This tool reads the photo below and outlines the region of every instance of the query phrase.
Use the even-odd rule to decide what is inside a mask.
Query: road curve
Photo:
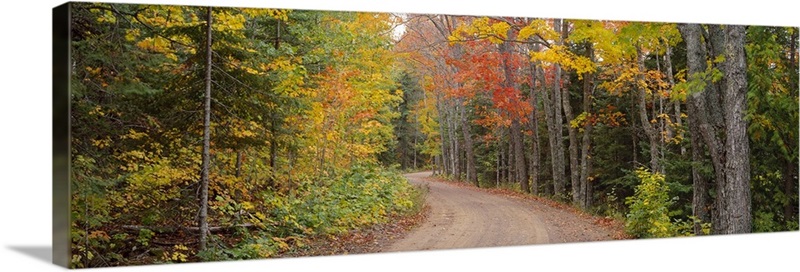
[[[529,207],[517,200],[440,182],[427,181],[423,178],[430,176],[432,172],[422,172],[404,175],[411,183],[429,188],[426,202],[430,209],[430,213],[426,221],[408,233],[405,237],[394,242],[381,251],[386,252],[487,247],[540,244],[549,243],[548,232],[541,220]]]

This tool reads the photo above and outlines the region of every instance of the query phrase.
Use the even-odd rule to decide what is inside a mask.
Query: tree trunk
[[[479,187],[475,164],[475,159],[471,129],[465,109],[467,106],[463,98],[456,99],[456,107],[458,111],[457,115],[460,114],[460,122],[464,145],[465,160],[463,169],[466,173],[466,180],[473,183]],[[462,58],[463,53],[463,49],[460,44],[455,44],[450,54],[456,59]],[[458,72],[458,68],[454,66],[450,66],[456,74]],[[453,18],[452,23],[455,24],[458,20],[457,18]],[[458,179],[462,176],[459,170]],[[460,86],[450,86],[455,88]]]
[[[548,129],[551,130],[550,136],[551,140],[551,150],[553,170],[554,195],[556,199],[563,200],[565,197],[565,190],[566,182],[564,158],[563,136],[562,123],[563,125],[562,111],[558,104],[562,99],[561,87],[562,74],[560,64],[554,64],[555,74],[553,80],[553,99],[547,98],[551,104],[552,115],[551,122]],[[559,32],[562,27],[562,19],[554,19],[554,29]],[[561,37],[556,44],[562,44]]]
[[[440,135],[441,143],[440,147],[442,151],[441,158],[442,171],[439,175],[448,176],[451,170],[450,163],[450,153],[449,155],[450,147],[449,138],[446,115],[446,111],[442,105],[439,98],[437,94],[437,101],[438,111],[440,114],[441,120],[439,123],[440,131],[441,131]]]
[[[528,192],[528,182],[525,163],[524,150],[520,121],[519,118],[523,117],[510,114],[512,120],[509,134],[511,139],[512,149],[514,160],[514,167],[516,176],[516,180],[520,183],[520,187],[523,192]],[[514,76],[511,65],[508,62],[511,52],[510,47],[511,46],[508,42],[504,42],[498,47],[502,57],[502,62],[504,74],[504,80],[501,86],[506,89],[510,89],[517,93],[518,88],[516,88],[515,83]],[[515,34],[509,29],[506,34],[509,39],[515,39]]]
[[[471,136],[471,131],[470,127],[465,111],[465,106],[460,106],[461,118],[461,129],[463,134],[464,140],[464,148],[466,159],[466,163],[465,167],[466,169],[467,181],[472,182],[476,187],[480,187],[478,182],[474,159],[473,142]]]
[[[495,179],[495,183],[496,187],[499,187],[501,176],[502,171],[501,167],[502,163],[502,149],[498,147],[496,158],[496,164]]]
[[[272,116],[270,122],[271,137],[270,144],[270,155],[269,153],[270,159],[269,163],[270,169],[270,173],[268,179],[268,184],[274,185],[274,179],[276,170],[277,150],[277,142],[276,144],[277,138],[276,123],[274,115]]]
[[[573,204],[577,206],[581,206],[580,192],[582,192],[580,180],[580,173],[578,159],[578,151],[577,128],[571,126],[570,121],[574,119],[574,116],[571,105],[569,100],[570,96],[567,88],[562,88],[562,105],[564,113],[564,117],[566,118],[567,127],[569,142],[569,164],[570,180],[572,191],[572,196]]]
[[[648,116],[647,111],[646,104],[647,90],[639,85],[638,89],[637,106],[641,123],[647,137],[648,137],[650,150],[650,166],[653,173],[664,173],[660,166],[659,160],[660,158],[658,144],[659,146],[659,140],[658,133],[652,125]],[[645,71],[644,61],[646,57],[642,52],[641,48],[637,45],[637,64],[639,71],[639,80],[644,80],[644,75]]]
[[[705,93],[706,97],[706,107],[708,108],[709,124],[714,126],[715,131],[720,131],[724,130],[723,100],[722,96],[724,95],[723,91],[727,85],[727,77],[722,77],[717,81],[709,84],[710,86]],[[708,25],[708,42],[707,40],[709,50],[708,57],[712,60],[720,56],[724,57],[725,36],[721,25]],[[720,71],[724,73],[726,67],[724,67],[725,62],[716,63],[712,61],[712,65]]]
[[[554,195],[558,197],[563,197],[564,193],[564,181],[565,179],[563,161],[563,146],[561,143],[561,129],[560,114],[558,114],[559,119],[556,119],[556,112],[561,110],[556,106],[554,105],[552,96],[556,96],[547,90],[544,94],[544,102],[546,121],[548,132],[548,139],[550,150],[550,156]]]
[[[797,71],[797,64],[798,66],[796,55],[797,57],[797,52],[798,38],[799,34],[797,30],[797,29],[791,34],[790,39],[790,57],[789,55],[790,61],[789,60],[790,66],[790,71]]]
[[[711,222],[710,213],[709,214],[710,208],[708,204],[708,185],[706,180],[700,173],[700,167],[698,164],[702,161],[703,155],[703,147],[701,143],[700,128],[699,130],[698,118],[694,118],[697,115],[689,115],[689,130],[691,134],[690,141],[691,141],[692,171],[691,169],[693,194],[692,208],[693,214],[699,222],[694,223],[694,231],[695,235],[703,235],[701,223],[706,223]],[[690,103],[689,108],[690,112],[695,111],[693,106]]]
[[[709,148],[709,152],[713,158],[717,158],[716,149],[716,143],[708,131],[714,127],[708,124],[708,118],[705,111],[704,103],[706,98],[704,94],[711,88],[707,85],[705,90],[688,95],[687,100],[689,128],[691,133],[693,194],[693,204],[692,202],[693,215],[703,222],[708,222],[712,220],[715,229],[718,227],[717,215],[712,219],[709,212],[714,208],[708,200],[708,184],[700,174],[699,169],[702,162],[703,146],[700,141],[705,142]],[[679,24],[678,28],[687,46],[687,64],[689,80],[693,80],[691,76],[706,71],[706,47],[701,41],[702,34],[703,30],[701,26],[696,24]],[[695,224],[695,233],[698,234],[702,233],[699,224]],[[718,159],[713,159],[713,164],[715,168],[718,166]],[[719,181],[720,175],[715,171],[715,176]]]
[[[458,145],[458,140],[455,134],[456,129],[454,108],[450,108],[447,120],[448,126],[448,131],[450,142],[450,146],[451,150],[449,151],[450,157],[451,171],[450,176],[453,178],[458,178],[461,173],[460,168]]]
[[[798,166],[797,161],[787,160],[786,163],[786,169],[784,173],[784,191],[785,195],[789,196],[798,192],[794,185],[797,184],[796,176],[798,172]],[[798,31],[796,30],[790,35],[790,71],[793,71],[797,77],[797,57]],[[784,207],[784,221],[797,220],[797,213],[795,209],[798,205],[792,201],[790,196],[790,201],[787,202]],[[797,85],[796,77],[794,83]]]
[[[441,97],[441,95],[437,93],[435,96],[436,108],[437,112],[439,112],[440,122],[438,122],[439,127],[440,147],[441,151],[439,163],[440,163],[440,170],[439,175],[446,176],[449,172],[448,158],[449,156],[448,152],[449,146],[446,124],[446,112]]]
[[[520,189],[524,192],[529,192],[528,178],[527,178],[525,162],[524,153],[524,147],[522,139],[522,135],[520,125],[518,120],[512,120],[511,131],[512,140],[514,148],[514,153],[516,176],[517,180],[520,184]]]
[[[671,88],[675,86],[675,82],[673,74],[672,55],[672,46],[667,45],[666,53],[664,57],[665,67],[666,65],[666,74],[669,85]],[[680,129],[683,127],[683,123],[681,113],[681,101],[678,99],[673,99],[672,103],[674,112],[675,123],[678,129]],[[680,147],[680,152],[681,156],[684,156],[686,152],[686,148],[682,145]],[[684,134],[681,129],[679,133],[678,131],[675,136],[680,138],[684,138]]]
[[[701,131],[704,140],[711,154],[711,158],[715,173],[714,188],[716,195],[712,209],[712,224],[714,228],[714,233],[718,234],[725,233],[723,229],[726,224],[724,221],[725,205],[725,184],[726,179],[725,162],[726,158],[724,146],[725,140],[724,132],[725,133],[723,108],[723,97],[727,79],[724,76],[715,82],[706,82],[707,86],[702,94],[704,96],[693,101],[698,104],[697,108],[701,110],[702,114],[700,115]],[[705,35],[708,58],[713,60],[719,57],[724,57],[725,39],[722,26],[718,25],[707,25],[707,31],[700,31]],[[711,62],[712,66],[720,71],[725,72],[724,62],[720,63]]]
[[[580,205],[583,209],[587,209],[591,207],[591,200],[592,196],[589,188],[590,184],[589,178],[592,166],[590,153],[591,139],[591,132],[594,126],[587,120],[583,126],[583,132],[581,145],[580,174],[580,178],[579,195],[578,200]],[[594,74],[590,73],[584,75],[583,96],[583,112],[588,114],[592,112],[592,103],[593,97],[592,95]],[[592,44],[587,44],[587,54],[590,60],[594,61]]]
[[[212,8],[207,6],[206,43],[205,91],[204,94],[204,120],[203,124],[204,128],[201,173],[200,196],[200,208],[198,219],[200,242],[200,250],[205,250],[207,245],[208,223],[207,217],[208,215],[208,197],[210,158],[210,127],[211,105],[211,91],[212,47]]]
[[[509,183],[517,182],[518,180],[516,174],[516,165],[515,161],[516,155],[514,145],[513,136],[510,128],[508,128],[508,132],[507,147],[508,151],[507,166],[508,164],[507,174]]]
[[[236,152],[235,174],[236,177],[241,177],[241,172],[243,157],[243,151],[240,150]]]
[[[413,169],[417,170],[417,138],[416,131],[413,135],[413,140],[414,140],[412,149],[413,155]]]
[[[745,27],[738,25],[727,25],[724,30],[726,39],[725,48],[725,60],[726,66],[725,75],[727,85],[723,98],[726,136],[725,147],[726,158],[725,163],[726,178],[724,188],[725,193],[721,196],[725,199],[724,213],[722,217],[723,227],[723,233],[727,234],[734,233],[748,233],[752,231],[751,197],[750,188],[750,164],[749,157],[750,153],[745,116],[747,108],[746,95],[747,97],[746,60],[744,48],[745,40]]]
[[[434,175],[434,177],[437,173],[438,165],[438,157],[439,156],[435,155],[430,159],[432,159],[432,163],[431,167],[432,175]]]
[[[535,195],[539,195],[539,175],[540,161],[541,161],[539,148],[540,144],[538,133],[539,127],[537,115],[538,109],[537,103],[539,96],[535,93],[536,87],[536,79],[537,75],[536,71],[536,67],[531,64],[531,85],[529,97],[532,109],[530,120],[532,134],[531,155],[531,159],[529,163],[530,169],[529,173],[531,185],[531,192]]]
[[[590,207],[590,200],[592,196],[589,193],[589,186],[591,186],[589,179],[591,172],[592,165],[590,153],[591,139],[590,135],[593,128],[591,124],[584,125],[584,131],[582,136],[581,153],[580,178],[580,190],[578,200],[579,207],[586,209]]]
[[[499,186],[500,183],[504,181],[505,175],[505,149],[502,143],[503,138],[503,134],[501,130],[499,137],[498,138],[499,140],[497,144],[498,154],[498,169],[497,167],[498,176],[497,185]]]
[[[724,78],[715,84],[707,84],[704,90],[691,94],[688,101],[689,113],[698,124],[696,129],[708,147],[714,169],[716,182],[715,214],[712,218],[715,233],[725,234],[734,233],[747,233],[752,231],[749,149],[747,131],[747,124],[744,118],[746,111],[746,96],[747,88],[744,46],[745,30],[743,26],[708,26],[709,31],[706,40],[710,42],[711,58],[716,59],[720,54],[724,54],[724,62],[714,66],[724,72]],[[690,78],[696,74],[706,70],[706,57],[705,48],[700,42],[701,34],[705,33],[701,25],[691,24],[682,24],[678,26],[687,44],[687,62]]]
[[[270,146],[270,162],[269,160],[270,172],[266,183],[270,186],[274,186],[274,181],[276,169],[276,162],[277,152],[276,145],[277,137],[276,122],[276,118],[273,112],[270,116],[270,131],[271,135]],[[277,20],[276,31],[276,38],[274,42],[274,47],[276,50],[280,48],[281,36],[281,20]]]
[[[449,141],[445,140],[446,130],[442,130],[442,132],[440,136],[443,140],[442,139],[441,150],[442,148],[441,160],[440,162],[442,166],[442,171],[438,174],[445,176],[449,175],[449,174],[451,170],[450,166],[449,153],[450,148],[449,145]],[[441,123],[444,123],[444,119],[442,120],[443,122]]]
[[[631,134],[631,140],[632,146],[631,150],[632,154],[632,167],[638,167],[639,163],[638,162],[638,147],[637,149],[638,141],[638,137],[635,129],[631,128],[630,130]]]
[[[540,141],[538,133],[539,128],[538,119],[536,115],[537,110],[534,108],[533,131],[533,135],[532,152],[530,166],[531,164],[531,170],[529,174],[531,181],[531,192],[535,195],[539,195],[540,177],[539,173],[540,171],[541,158],[540,149]]]
[[[797,194],[797,190],[794,187],[795,181],[794,177],[796,172],[797,162],[788,160],[787,159],[783,175],[784,183],[784,194],[790,199],[784,206],[784,220],[788,222],[794,218],[795,221],[797,213],[795,213],[794,208],[798,205],[791,201],[791,194]]]
[[[569,145],[568,149],[569,153],[569,164],[570,182],[572,190],[573,205],[580,206],[581,201],[580,196],[582,190],[580,180],[580,173],[578,159],[578,150],[577,129],[569,124],[574,118],[572,107],[570,101],[570,96],[568,88],[561,88],[562,96],[561,102],[566,120],[569,141]],[[561,31],[562,39],[565,39],[568,35],[568,30],[569,24],[562,22],[562,27]]]

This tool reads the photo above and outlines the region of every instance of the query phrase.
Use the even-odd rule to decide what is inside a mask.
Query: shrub
[[[654,238],[675,236],[677,230],[670,220],[668,207],[672,204],[669,195],[669,187],[666,185],[664,175],[657,173],[652,173],[648,170],[644,168],[639,168],[635,173],[641,182],[635,189],[634,195],[626,199],[626,203],[629,207],[629,212],[626,217],[625,229],[628,233],[637,237],[644,238]]]
[[[264,202],[251,204],[255,206],[252,210],[259,211],[252,218],[261,229],[255,233],[243,233],[241,242],[229,247],[220,244],[218,248],[213,247],[197,254],[202,260],[248,259],[269,257],[281,252],[289,251],[304,247],[306,236],[343,233],[365,226],[385,222],[393,215],[410,213],[419,211],[424,200],[424,193],[410,185],[404,177],[395,170],[388,170],[372,165],[357,165],[345,172],[328,178],[321,182],[303,182],[295,191],[284,194],[267,190],[262,196]],[[232,211],[239,210],[242,205],[234,203],[221,206],[219,210],[226,210],[229,205]],[[225,200],[218,203],[226,203],[231,201]]]

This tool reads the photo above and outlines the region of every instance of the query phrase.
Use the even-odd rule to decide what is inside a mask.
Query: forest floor
[[[431,176],[431,172],[405,174],[410,182],[427,190],[426,207],[418,214],[392,218],[388,223],[377,225],[343,235],[323,237],[312,240],[306,250],[290,253],[283,256],[309,256],[448,249],[563,243],[629,239],[624,233],[622,222],[608,218],[590,215],[568,205],[550,200],[505,189],[494,189],[477,188],[468,183],[447,181]]]

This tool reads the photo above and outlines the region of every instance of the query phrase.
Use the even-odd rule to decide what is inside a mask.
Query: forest
[[[407,34],[396,44],[424,94],[416,112],[420,132],[425,136],[420,152],[432,158],[436,173],[481,187],[508,186],[527,193],[567,202],[586,211],[624,219],[627,232],[638,238],[798,230],[798,178],[798,69],[797,28],[757,26],[685,24],[496,17],[411,15],[406,20]]]
[[[70,14],[70,200],[71,268],[281,257],[309,246],[318,237],[338,237],[352,231],[422,213],[426,193],[408,183],[401,173],[431,170],[438,177],[475,186],[504,188],[570,205],[585,212],[621,221],[630,237],[645,238],[798,230],[798,28],[788,27],[658,23],[559,19],[126,4],[72,3]]]

